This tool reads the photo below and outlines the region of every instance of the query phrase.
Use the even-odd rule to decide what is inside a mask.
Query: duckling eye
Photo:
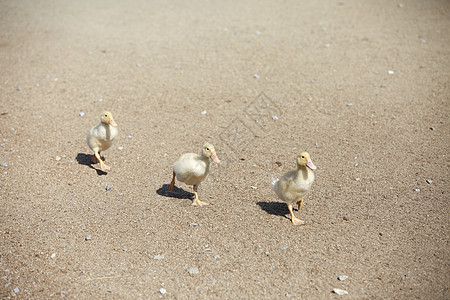
[[[302,156],[301,156],[302,159],[306,157]]]
[[[209,151],[210,150],[207,146],[206,150]]]

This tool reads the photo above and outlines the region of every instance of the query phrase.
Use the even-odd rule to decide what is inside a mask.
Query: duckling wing
[[[99,151],[103,150],[102,144],[102,140],[103,138],[103,141],[106,136],[106,132],[103,130],[102,132],[102,127],[100,126],[96,126],[91,128],[87,136],[87,143],[90,148],[94,151]]]
[[[94,151],[103,151],[109,148],[118,134],[117,128],[109,125],[107,127],[101,124],[92,128],[91,129],[87,137],[87,142],[90,148]]]
[[[275,182],[274,186],[274,190],[279,198],[284,201],[293,203],[299,201],[305,194],[307,192],[303,186],[299,186],[295,180],[296,171],[291,171],[283,176],[279,181]]]
[[[175,173],[178,180],[187,184],[192,185],[200,183],[207,175],[208,169],[205,162],[201,160],[197,154],[192,153],[188,153],[181,156],[180,159],[175,162],[173,169]]]

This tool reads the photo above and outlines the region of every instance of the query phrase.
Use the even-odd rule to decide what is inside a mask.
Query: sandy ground
[[[0,0],[0,240],[0,294],[2,298],[43,299],[64,297],[71,298],[145,299],[152,298],[189,299],[334,299],[449,299],[449,241],[450,51],[450,1],[204,1],[24,1]],[[287,209],[271,189],[271,179],[295,168],[295,153],[307,149],[318,168],[314,185],[298,216],[307,222],[302,226],[292,226]],[[192,187],[178,183],[174,194],[168,193],[173,163],[184,152],[198,152],[205,141],[213,142],[222,164],[212,166],[212,172],[199,188],[200,199],[211,204],[207,207],[191,207]],[[104,108],[112,111],[121,133],[117,143],[103,155],[113,170],[105,174],[89,163],[91,153],[85,141],[89,128],[99,123],[99,115]],[[331,291],[337,287],[349,293],[340,297]],[[198,267],[198,274],[188,274],[188,267]],[[349,276],[344,282],[337,279],[339,275]]]

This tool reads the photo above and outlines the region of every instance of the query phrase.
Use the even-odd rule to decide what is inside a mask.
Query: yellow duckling
[[[108,149],[116,138],[118,134],[117,124],[114,120],[112,114],[108,111],[104,111],[101,116],[101,123],[98,125],[91,128],[87,136],[87,143],[90,149],[94,151],[94,155],[91,160],[95,163],[99,162],[102,171],[108,170],[111,168],[105,164],[101,159],[100,152]]]
[[[195,196],[192,205],[196,205],[200,206],[204,205],[208,205],[208,203],[199,201],[197,192],[198,186],[207,176],[210,170],[210,157],[215,163],[220,163],[213,145],[209,143],[205,143],[202,149],[201,155],[190,153],[183,154],[173,165],[173,178],[168,191],[172,192],[175,184],[175,178],[188,185],[193,185],[193,189]]]
[[[303,224],[305,222],[295,217],[293,213],[293,205],[297,202],[299,212],[303,202],[303,198],[310,190],[314,180],[314,175],[313,171],[317,169],[312,161],[309,154],[306,152],[300,152],[297,156],[297,169],[286,173],[281,179],[274,182],[272,187],[280,199],[287,203],[288,208],[291,216],[292,224],[297,225]]]

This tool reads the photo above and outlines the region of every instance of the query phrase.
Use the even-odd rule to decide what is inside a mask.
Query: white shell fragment
[[[346,291],[341,289],[335,288],[333,289],[333,293],[334,293],[338,295],[346,295],[349,293]]]

